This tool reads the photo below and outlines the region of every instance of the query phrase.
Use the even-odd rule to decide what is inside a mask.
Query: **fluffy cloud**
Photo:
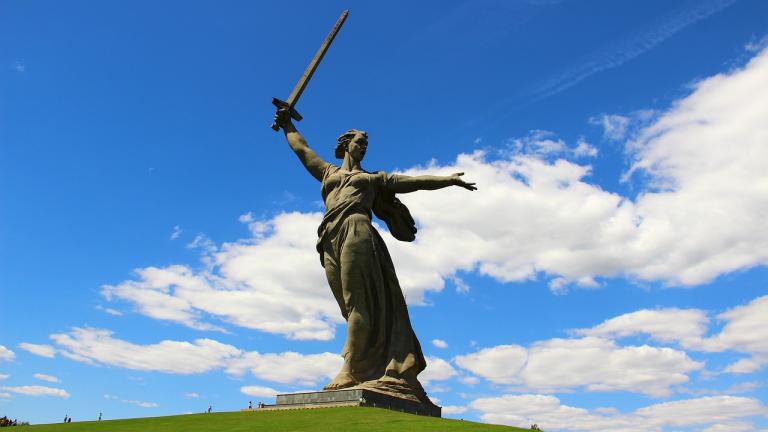
[[[630,118],[626,116],[611,114],[604,114],[598,117],[594,117],[589,120],[591,124],[602,126],[604,131],[603,135],[605,139],[617,141],[624,139],[627,133],[630,122]]]
[[[66,391],[62,389],[35,385],[33,386],[0,387],[0,389],[10,392],[30,396],[51,396],[63,398],[69,398],[70,394]]]
[[[468,408],[463,406],[446,406],[442,407],[442,414],[445,415],[453,415],[460,414],[465,412],[469,409]]]
[[[676,342],[685,347],[700,346],[703,337],[707,330],[710,321],[706,312],[694,309],[684,309],[668,308],[666,309],[648,310],[646,309],[624,314],[606,321],[592,328],[574,330],[573,333],[584,336],[591,336],[615,339],[632,336],[638,334],[648,334],[654,339],[661,342]]]
[[[521,372],[525,365],[527,360],[528,352],[526,348],[516,345],[502,345],[490,348],[486,348],[474,353],[455,357],[454,362],[461,367],[483,377],[492,382],[500,384],[519,384]]]
[[[426,357],[427,365],[426,369],[419,375],[419,379],[423,384],[427,385],[435,381],[440,381],[450,379],[458,374],[454,367],[446,361],[437,357],[430,356]]]
[[[139,312],[152,318],[177,322],[200,330],[216,330],[220,328],[205,321],[206,316],[215,317],[237,326],[281,334],[293,339],[316,339],[327,340],[333,338],[335,325],[343,321],[329,289],[315,249],[316,228],[320,221],[320,214],[283,213],[268,221],[248,221],[253,234],[253,239],[206,248],[207,262],[211,263],[213,269],[196,272],[186,266],[176,265],[163,268],[149,267],[135,271],[139,278],[114,285],[104,285],[102,292],[107,299],[118,299],[130,301],[137,306]]]
[[[332,378],[341,367],[342,359],[338,354],[325,353],[305,355],[293,352],[271,353],[246,352],[233,346],[210,339],[198,339],[193,342],[175,341],[165,340],[155,344],[139,345],[113,337],[113,333],[109,330],[85,328],[74,328],[69,334],[51,334],[51,338],[57,343],[63,356],[81,362],[111,366],[134,370],[155,371],[176,374],[193,374],[219,370],[235,375],[242,375],[249,371],[256,378],[282,383],[291,384],[313,385],[326,378]]]
[[[633,160],[629,174],[641,172],[651,181],[650,187],[633,200],[603,190],[585,180],[591,168],[561,159],[553,160],[536,156],[540,151],[519,152],[508,159],[489,161],[481,154],[460,156],[452,166],[409,170],[409,173],[463,171],[482,188],[469,196],[459,191],[420,193],[418,199],[403,198],[422,226],[412,255],[426,255],[431,259],[416,262],[443,275],[474,268],[503,282],[530,278],[540,271],[583,285],[594,285],[594,276],[624,276],[676,285],[694,285],[707,282],[721,274],[768,263],[768,235],[762,226],[768,207],[768,176],[762,162],[768,159],[768,148],[765,144],[768,133],[768,89],[763,78],[768,72],[768,51],[761,52],[745,68],[700,81],[692,93],[639,132],[628,147]],[[557,140],[550,144],[527,147],[540,148],[562,147]],[[461,259],[452,256],[461,249]],[[490,215],[504,215],[496,220]],[[745,105],[744,100],[757,100]]]
[[[45,381],[53,383],[59,383],[60,381],[57,377],[50,375],[39,373],[37,373],[33,375],[34,378]]]
[[[196,339],[194,343],[164,340],[156,344],[146,345],[139,345],[111,337],[113,333],[107,330],[80,328],[74,328],[70,334],[51,334],[51,339],[55,341],[62,350],[62,355],[71,359],[84,362],[102,364],[136,370],[147,370],[181,374],[189,374],[200,373],[224,367],[227,361],[242,354],[237,348],[209,339]]]
[[[4,346],[0,344],[0,360],[11,361],[15,358],[15,353]]]
[[[561,404],[560,400],[554,396],[536,395],[506,395],[501,397],[483,398],[471,402],[470,407],[481,412],[483,420],[494,423],[522,426],[536,423],[545,430],[555,430],[590,431],[594,430],[624,432],[636,431],[649,432],[660,431],[667,427],[717,427],[721,424],[729,424],[741,420],[738,424],[742,424],[751,417],[768,415],[768,410],[759,400],[743,397],[721,396],[674,401],[657,404],[638,409],[631,413],[623,414],[613,409],[601,409],[589,410]]]
[[[657,397],[669,395],[671,386],[687,382],[689,373],[703,368],[703,364],[692,360],[683,352],[668,348],[641,346],[619,347],[612,341],[591,337],[576,339],[552,339],[536,343],[527,349],[516,345],[501,346],[484,349],[475,353],[456,357],[455,361],[459,366],[496,384],[519,385],[529,389],[548,392],[578,388],[584,388],[589,391],[611,391],[622,390],[642,393]]]
[[[744,305],[738,306],[716,316],[718,320],[725,323],[719,333],[706,337],[710,324],[710,318],[705,311],[694,309],[672,309],[642,310],[629,313],[610,319],[592,328],[573,330],[576,335],[603,337],[615,339],[641,334],[646,334],[656,341],[670,343],[674,342],[687,349],[708,352],[719,352],[729,350],[750,354],[751,358],[741,359],[726,368],[725,372],[738,373],[750,373],[758,370],[768,363],[768,328],[765,317],[768,316],[768,296],[761,296]]]
[[[48,358],[54,358],[56,353],[56,352],[53,346],[42,344],[35,344],[23,342],[19,344],[19,348],[29,352],[36,355]]]
[[[243,394],[251,396],[267,398],[274,398],[280,391],[273,389],[269,387],[259,386],[251,385],[253,386],[245,386],[241,387],[240,392]]]
[[[510,149],[496,160],[482,152],[460,155],[453,163],[409,168],[405,175],[464,173],[481,188],[472,194],[460,188],[401,195],[419,224],[419,233],[414,243],[397,242],[385,233],[408,303],[422,304],[426,292],[443,290],[446,279],[454,278],[457,272],[474,271],[505,283],[546,276],[553,291],[564,292],[570,286],[599,287],[598,277],[621,277],[688,286],[710,282],[719,275],[768,263],[768,231],[764,230],[764,215],[768,213],[768,172],[763,161],[768,160],[768,84],[768,50],[763,50],[741,69],[704,79],[666,112],[657,113],[635,132],[626,148],[632,164],[624,179],[643,174],[637,198],[623,197],[587,181],[592,167],[569,159],[596,153],[583,140],[574,148],[547,131],[535,131],[523,138],[510,140]],[[221,329],[208,319],[300,339],[331,339],[341,316],[330,294],[313,246],[320,213],[284,213],[269,219],[240,218],[251,228],[251,238],[218,246],[203,240],[193,242],[203,249],[205,269],[197,271],[185,266],[138,269],[136,279],[103,287],[104,296],[133,303],[142,314],[204,330]],[[601,118],[616,138],[626,132],[622,117]]]
[[[762,296],[745,305],[736,307],[718,315],[718,319],[725,321],[726,323],[720,332],[711,339],[713,345],[721,350],[728,349],[752,354],[753,358],[740,361],[729,367],[729,372],[745,373],[757,370],[768,362],[768,326],[766,326],[766,317],[768,317],[768,296]]]
[[[432,341],[432,345],[438,348],[444,349],[448,347],[448,343],[443,340],[439,339],[433,339]]]
[[[8,374],[0,373],[0,380],[3,380],[8,378],[11,376]]]
[[[299,384],[305,386],[315,386],[323,380],[330,380],[336,375],[342,366],[343,360],[338,354],[327,353],[313,354],[303,354],[292,352],[262,354],[257,352],[249,352],[229,362],[226,372],[237,375],[241,375],[248,370],[254,377],[265,380],[285,384]]]
[[[755,372],[768,363],[768,331],[765,322],[768,311],[768,296],[763,296],[717,315],[717,319],[724,323],[719,333],[709,336],[710,318],[705,311],[694,309],[674,309],[640,310],[609,319],[594,327],[570,331],[577,337],[570,339],[553,339],[537,342],[526,348],[518,345],[502,345],[455,357],[454,362],[462,368],[495,384],[514,386],[548,393],[579,388],[591,391],[610,391],[621,390],[643,393],[654,397],[669,396],[672,387],[688,382],[690,373],[703,369],[703,363],[692,360],[686,353],[669,347],[635,346],[619,346],[615,340],[644,333],[657,342],[677,344],[687,349],[704,352],[736,351],[752,355],[725,367],[724,372],[744,374]]]
[[[528,135],[522,138],[516,138],[508,140],[507,145],[512,149],[515,154],[524,154],[548,157],[555,156],[594,157],[598,152],[596,148],[592,146],[582,138],[577,143],[576,147],[571,147],[554,133],[550,131],[540,130],[532,130]]]

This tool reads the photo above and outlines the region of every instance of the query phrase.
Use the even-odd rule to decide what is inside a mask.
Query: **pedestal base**
[[[266,411],[290,409],[301,409],[343,406],[359,406],[383,408],[402,412],[435,417],[441,417],[441,407],[430,403],[423,403],[401,398],[367,389],[353,388],[349,389],[277,395],[276,404],[272,405],[264,405],[260,408],[246,409],[242,411]]]

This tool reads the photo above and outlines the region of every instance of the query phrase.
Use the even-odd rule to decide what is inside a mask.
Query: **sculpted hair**
[[[346,150],[349,143],[356,134],[359,133],[363,135],[367,142],[368,136],[367,132],[360,130],[354,129],[350,129],[340,136],[338,137],[337,144],[335,148],[335,157],[339,159],[343,159]]]

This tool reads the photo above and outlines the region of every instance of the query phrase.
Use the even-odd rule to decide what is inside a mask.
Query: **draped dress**
[[[361,383],[360,387],[408,396],[423,400],[426,396],[416,377],[427,366],[420,345],[412,328],[405,300],[395,272],[393,263],[384,241],[371,223],[371,214],[377,194],[387,194],[400,176],[382,172],[348,171],[329,163],[322,173],[322,194],[326,209],[318,234],[317,248],[331,289],[343,316],[349,322],[347,338],[342,353],[351,374]]]

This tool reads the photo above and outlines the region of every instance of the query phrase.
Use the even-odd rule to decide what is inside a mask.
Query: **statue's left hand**
[[[460,177],[464,175],[463,171],[460,173],[455,173],[450,176],[451,180],[454,185],[459,186],[471,191],[477,190],[476,184],[473,182],[466,182]]]

